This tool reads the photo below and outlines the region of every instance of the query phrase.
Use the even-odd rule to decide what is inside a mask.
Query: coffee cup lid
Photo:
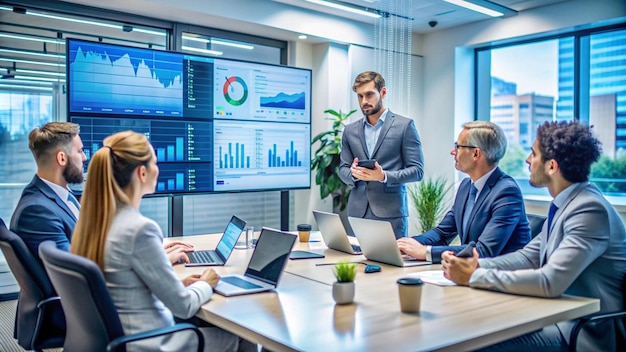
[[[311,226],[310,224],[301,224],[297,225],[297,230],[300,231],[310,231],[312,227]]]
[[[421,279],[417,278],[401,278],[397,280],[397,283],[403,285],[422,285],[423,283],[423,281]]]

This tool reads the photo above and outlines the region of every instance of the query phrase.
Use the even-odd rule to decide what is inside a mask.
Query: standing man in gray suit
[[[452,252],[445,252],[442,257],[443,270],[447,277],[458,284],[509,293],[542,297],[555,297],[566,294],[596,298],[600,299],[600,314],[624,309],[622,285],[626,271],[626,230],[619,215],[594,184],[588,182],[591,164],[600,157],[600,143],[592,134],[589,127],[575,122],[555,122],[542,124],[538,129],[536,140],[526,161],[529,165],[531,186],[547,187],[553,198],[547,220],[540,234],[523,248],[513,253],[490,259],[479,259],[475,249],[473,258],[456,258]],[[575,321],[565,321],[546,327],[541,330],[488,347],[487,351],[509,351],[523,348],[545,351],[560,351],[567,348],[571,331]],[[613,322],[592,324],[584,329],[577,341],[577,349],[583,351],[615,351],[616,333]]]
[[[353,187],[348,200],[348,216],[388,221],[392,224],[396,238],[406,237],[408,227],[408,209],[405,183],[419,181],[423,178],[423,156],[420,139],[412,119],[395,114],[386,108],[383,101],[387,94],[384,79],[379,73],[368,71],[360,74],[354,79],[353,90],[357,95],[363,118],[346,126],[343,133],[339,175],[343,182]],[[370,159],[376,160],[372,165],[359,166],[359,162]]]

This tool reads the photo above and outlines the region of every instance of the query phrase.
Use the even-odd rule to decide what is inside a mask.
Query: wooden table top
[[[227,298],[216,294],[202,308],[196,316],[272,350],[339,351],[379,351],[387,348],[394,351],[468,350],[481,347],[539,329],[550,324],[591,314],[599,310],[599,300],[567,296],[555,299],[527,297],[456,286],[444,287],[424,284],[420,312],[415,314],[401,313],[396,280],[412,272],[441,269],[439,265],[403,268],[376,263],[382,267],[381,272],[364,274],[365,265],[360,265],[356,280],[355,303],[346,305],[336,305],[332,298],[332,284],[334,280],[332,265],[316,267],[316,263],[332,263],[343,260],[359,262],[366,259],[361,255],[351,255],[326,248],[323,242],[302,243],[296,242],[294,249],[323,253],[326,258],[289,260],[284,273],[275,291]],[[224,267],[212,267],[221,275],[243,273],[253,250],[235,250]],[[216,235],[183,237],[199,249],[213,249],[221,236]],[[203,271],[204,267],[186,267],[176,264],[176,271],[181,277]],[[320,238],[313,233],[312,239]]]

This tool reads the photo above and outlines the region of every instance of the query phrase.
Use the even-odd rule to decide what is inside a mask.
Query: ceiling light
[[[33,80],[38,81],[55,82],[59,82],[64,83],[65,81],[65,79],[50,78],[45,77],[25,76],[19,75],[15,75],[15,77],[13,78],[20,80]]]
[[[212,50],[206,49],[197,48],[186,46],[183,45],[182,48],[183,50],[192,51],[213,55],[219,56],[223,55],[223,52],[219,51]]]
[[[298,38],[303,40],[308,38],[307,37],[306,35],[305,35],[299,35]]]
[[[234,42],[211,39],[210,43],[217,45],[229,46],[244,49],[250,50],[254,49],[254,46],[246,44],[238,43]]]
[[[47,91],[52,91],[52,88],[50,87],[43,87],[29,86],[25,86],[21,85],[20,84],[19,89],[24,90],[28,90]],[[17,88],[16,85],[12,84],[0,84],[0,88],[10,88],[15,89]]]
[[[329,7],[337,9],[370,17],[375,18],[379,18],[383,16],[375,12],[371,12],[364,8],[362,9],[342,4],[343,3],[332,2],[324,0],[305,0],[312,3]]]
[[[516,11],[508,8],[488,1],[474,0],[470,1],[460,0],[443,0],[449,3],[469,9],[478,12],[494,17],[500,17],[506,14],[516,14]]]
[[[211,43],[211,40],[209,39],[199,37],[189,36],[183,34],[182,38],[185,40],[187,40],[204,43]]]
[[[14,70],[18,73],[27,73],[31,74],[48,75],[56,76],[61,77],[65,77],[65,73],[54,72],[46,71],[33,70],[23,69],[18,68]]]
[[[98,26],[117,29],[124,30],[124,26],[122,25],[113,24],[95,21],[85,20],[55,15],[28,10],[24,14],[33,16],[46,18],[64,21]],[[162,36],[166,36],[165,31],[157,31],[146,29],[137,28],[131,27],[133,32],[137,32],[149,34]],[[8,10],[13,11],[13,8],[3,7],[5,6],[0,6],[0,10]]]
[[[18,59],[0,58],[0,62],[20,63],[38,65],[50,66],[59,67],[65,67],[65,63],[54,63],[46,62],[34,61],[28,60]]]
[[[6,32],[0,32],[0,37],[30,41],[41,42],[64,45],[66,41],[57,39],[51,38],[40,37],[32,36],[28,36],[16,34],[14,34]]]
[[[214,39],[209,39],[198,37],[192,36],[188,36],[183,33],[182,39],[186,40],[204,43],[209,43],[217,45],[229,46],[244,49],[250,50],[254,49],[254,46],[244,43]]]
[[[65,59],[65,56],[60,54],[52,54],[39,52],[31,51],[27,51],[8,49],[0,48],[0,52],[15,53],[13,54],[29,55],[47,57],[61,59]]]

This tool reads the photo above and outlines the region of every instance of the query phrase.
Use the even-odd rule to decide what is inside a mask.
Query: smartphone
[[[356,166],[363,167],[370,169],[375,169],[375,164],[376,160],[375,159],[371,159],[369,160],[359,160]]]
[[[454,256],[463,258],[472,257],[473,255],[473,248],[475,248],[476,244],[474,241],[471,241],[463,250],[455,254],[457,255]]]

